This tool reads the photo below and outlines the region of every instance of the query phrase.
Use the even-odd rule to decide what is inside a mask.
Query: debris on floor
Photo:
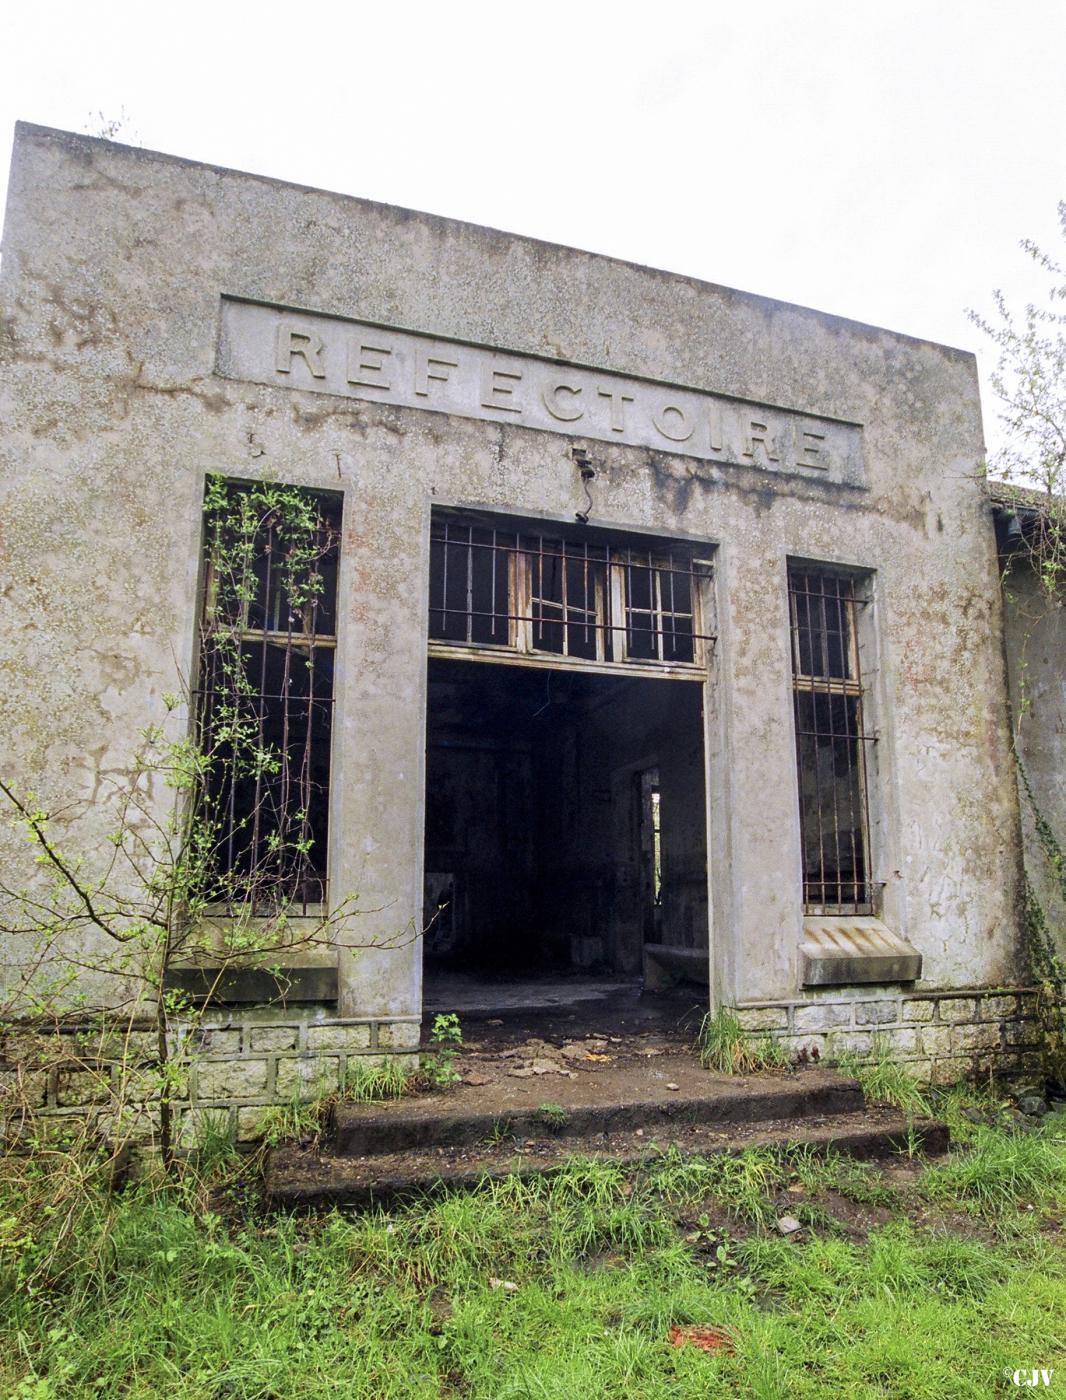
[[[626,1024],[626,1015],[613,1017],[606,1029],[590,1029],[578,1036],[565,1024],[575,1017],[558,1015],[536,1028],[527,1021],[525,1027],[495,1016],[482,1022],[466,1036],[459,1068],[461,1085],[474,1089],[498,1085],[505,1096],[519,1090],[514,1081],[584,1081],[587,1076],[605,1076],[608,1080],[631,1073],[638,1065],[647,1063],[645,1057],[669,1056],[669,1073],[648,1069],[655,1081],[670,1080],[669,1089],[678,1092],[675,1058],[680,1054],[687,1061],[692,1057],[693,1033],[680,1027],[682,1018],[674,1007],[673,1015],[655,1021]]]

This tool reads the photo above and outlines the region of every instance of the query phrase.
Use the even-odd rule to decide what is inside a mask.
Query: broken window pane
[[[531,607],[532,646],[534,650],[595,660],[604,650],[603,628],[604,586],[607,554],[605,547],[525,535],[522,542],[522,569],[528,576]]]

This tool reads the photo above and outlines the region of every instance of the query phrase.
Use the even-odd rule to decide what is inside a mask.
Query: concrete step
[[[520,1139],[552,1137],[573,1140],[643,1129],[648,1136],[667,1131],[674,1125],[734,1124],[864,1112],[865,1104],[859,1083],[830,1071],[816,1069],[762,1076],[736,1077],[708,1074],[690,1056],[658,1061],[655,1077],[626,1076],[622,1083],[589,1075],[578,1081],[509,1084],[504,1092],[495,1084],[473,1093],[461,1086],[455,1092],[421,1095],[375,1105],[340,1103],[335,1110],[330,1146],[335,1155],[357,1157],[479,1145],[503,1134]],[[554,1093],[560,1095],[562,1112],[553,1114],[545,1106]],[[678,1085],[674,1092],[664,1088],[667,1082]]]
[[[832,1148],[860,1158],[879,1158],[911,1145],[929,1156],[945,1152],[950,1142],[946,1126],[933,1120],[917,1120],[909,1124],[901,1114],[886,1108],[793,1118],[729,1123],[684,1123],[671,1115],[660,1122],[657,1133],[633,1130],[578,1136],[546,1136],[542,1125],[537,1137],[448,1147],[355,1156],[285,1147],[272,1150],[266,1163],[265,1183],[268,1206],[282,1211],[385,1204],[440,1188],[468,1188],[486,1179],[498,1179],[511,1174],[527,1176],[557,1173],[574,1155],[635,1165],[646,1164],[671,1146],[686,1154],[706,1156],[739,1152],[751,1147],[808,1144],[821,1149]]]

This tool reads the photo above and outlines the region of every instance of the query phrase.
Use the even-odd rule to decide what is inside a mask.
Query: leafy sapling
[[[432,1050],[425,1063],[425,1069],[432,1084],[438,1087],[445,1087],[458,1083],[461,1077],[455,1062],[459,1056],[463,1041],[461,1025],[458,1015],[454,1013],[439,1013],[434,1018],[429,1037]]]

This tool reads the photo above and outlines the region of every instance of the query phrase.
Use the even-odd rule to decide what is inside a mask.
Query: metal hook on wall
[[[584,488],[588,507],[583,511],[575,511],[575,518],[581,523],[587,525],[594,505],[589,483],[595,479],[596,473],[591,463],[587,450],[582,447],[573,447],[572,454],[575,464],[578,468]]]

